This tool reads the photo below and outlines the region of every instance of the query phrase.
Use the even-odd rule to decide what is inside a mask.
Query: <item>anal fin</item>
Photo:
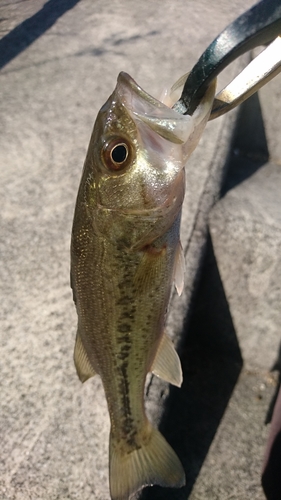
[[[181,363],[178,355],[174,347],[172,340],[164,333],[161,340],[157,353],[152,366],[151,371],[153,374],[170,383],[175,386],[180,387],[183,379],[182,374]]]
[[[82,383],[95,375],[96,373],[91,364],[86,351],[82,343],[80,335],[78,330],[77,334],[74,352],[74,362],[79,379]]]

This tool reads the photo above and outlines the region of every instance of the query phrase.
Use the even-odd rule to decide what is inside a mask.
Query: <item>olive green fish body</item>
[[[160,433],[151,427],[144,410],[144,386],[147,373],[151,371],[177,386],[181,384],[180,362],[171,342],[164,332],[165,319],[173,283],[180,289],[183,269],[182,253],[179,238],[181,211],[184,195],[184,168],[185,148],[190,136],[195,136],[193,118],[181,116],[147,94],[127,74],[120,74],[116,89],[98,115],[90,143],[78,194],[73,225],[71,256],[71,280],[78,316],[78,325],[74,360],[79,377],[83,382],[96,373],[101,376],[108,405],[111,423],[110,446],[110,491],[113,500],[124,500],[144,485],[183,486],[184,472],[176,455]],[[210,107],[209,99],[204,118]]]
[[[101,376],[107,397],[112,426],[118,436],[129,444],[141,429],[146,417],[143,408],[143,393],[146,374],[150,371],[164,328],[164,321],[170,295],[173,276],[173,268],[176,248],[174,242],[176,235],[178,241],[179,220],[177,219],[164,237],[160,237],[143,249],[133,251],[122,247],[118,248],[101,236],[92,239],[92,248],[88,248],[88,253],[78,265],[77,270],[78,276],[75,281],[75,289],[83,291],[82,299],[77,299],[77,308],[79,316],[79,334],[92,365]]]

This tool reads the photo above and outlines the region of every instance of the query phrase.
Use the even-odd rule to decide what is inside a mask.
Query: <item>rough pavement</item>
[[[278,391],[280,376],[281,270],[280,252],[281,224],[280,196],[281,184],[281,153],[279,140],[281,124],[280,113],[280,76],[241,106],[232,145],[227,178],[222,190],[222,198],[213,209],[210,216],[210,230],[215,257],[244,364],[243,369],[224,417],[203,467],[191,499],[198,499],[205,489],[213,497],[215,491],[220,492],[219,498],[231,492],[234,498],[242,497],[263,499],[264,495],[260,487],[261,473],[265,452],[264,445],[268,431],[266,426],[271,420],[274,405]],[[279,499],[280,493],[276,492],[270,499]],[[279,480],[279,475],[275,474],[275,485]],[[269,471],[267,491],[271,480]],[[279,426],[276,414],[275,427]]]
[[[76,326],[76,317],[69,286],[69,242],[75,199],[87,146],[96,114],[114,87],[119,70],[126,70],[150,93],[157,96],[164,86],[174,83],[179,76],[189,70],[204,49],[224,26],[255,2],[234,0],[231,9],[223,1],[190,3],[180,0],[175,4],[165,1],[135,3],[128,1],[115,2],[82,0],[55,19],[54,3],[49,2],[50,27],[42,15],[43,3],[28,1],[18,3],[11,1],[0,6],[3,20],[0,82],[1,144],[0,152],[1,228],[1,329],[0,498],[4,500],[49,499],[108,500],[108,443],[109,421],[101,384],[98,376],[81,386],[75,373],[72,357]],[[212,311],[206,300],[199,302],[211,283],[202,281],[193,320],[189,321],[189,344],[182,347],[185,380],[182,390],[171,389],[163,418],[163,402],[170,388],[152,381],[147,404],[155,422],[162,420],[161,425],[182,459],[187,471],[187,488],[164,492],[158,488],[148,489],[146,494],[152,498],[187,498],[204,461],[240,372],[242,361],[235,333],[227,307],[223,310],[226,338],[218,333],[218,329],[197,329],[204,309],[204,319],[213,321]],[[187,166],[187,191],[183,221],[183,241],[187,257],[186,287],[182,298],[172,300],[168,331],[179,339],[185,317],[189,316],[190,302],[206,237],[206,220],[209,208],[217,197],[236,113],[210,123],[199,146]],[[238,494],[231,497],[240,500],[253,480],[258,491],[258,474],[248,475],[247,460],[251,462],[251,449],[247,456],[244,475],[233,478],[239,485]],[[198,479],[197,484],[201,491],[198,499],[224,498],[214,484],[210,490],[212,468],[205,481]],[[29,19],[29,24],[18,27],[19,49],[7,63],[6,52],[12,49],[5,35]],[[210,265],[217,281],[218,297],[226,302],[213,260]],[[249,400],[244,394],[237,393],[238,400]],[[265,431],[258,446],[262,450]],[[220,469],[219,453],[214,456]],[[271,398],[268,392],[263,408]],[[230,451],[230,464],[236,458]],[[221,303],[210,302],[219,309]],[[37,13],[37,25],[32,21]],[[227,79],[235,69],[229,69]]]

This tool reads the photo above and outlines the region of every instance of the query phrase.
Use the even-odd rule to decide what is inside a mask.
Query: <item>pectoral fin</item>
[[[157,279],[159,282],[159,276],[163,275],[165,268],[167,264],[167,251],[166,247],[160,248],[155,247],[152,245],[148,245],[142,253],[142,258],[134,278],[134,283],[139,291],[143,291],[147,290],[148,292],[156,281]]]
[[[93,368],[90,362],[87,354],[80,337],[79,332],[77,332],[75,347],[74,352],[74,362],[79,379],[82,383],[94,376],[96,372]]]
[[[184,287],[184,282],[185,264],[185,260],[181,243],[179,241],[178,246],[176,252],[175,260],[174,277],[174,281],[176,289],[178,293],[180,296],[182,292]]]
[[[162,338],[154,361],[151,370],[152,373],[175,386],[180,387],[182,383],[182,374],[181,363],[178,355],[171,340],[165,333]]]

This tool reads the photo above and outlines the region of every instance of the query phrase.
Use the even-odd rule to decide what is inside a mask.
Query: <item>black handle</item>
[[[182,95],[173,108],[182,114],[192,114],[196,108],[210,83],[224,68],[242,54],[260,45],[267,44],[281,33],[281,0],[263,0],[244,13],[228,26],[225,29],[209,46],[192,69],[185,83]]]

